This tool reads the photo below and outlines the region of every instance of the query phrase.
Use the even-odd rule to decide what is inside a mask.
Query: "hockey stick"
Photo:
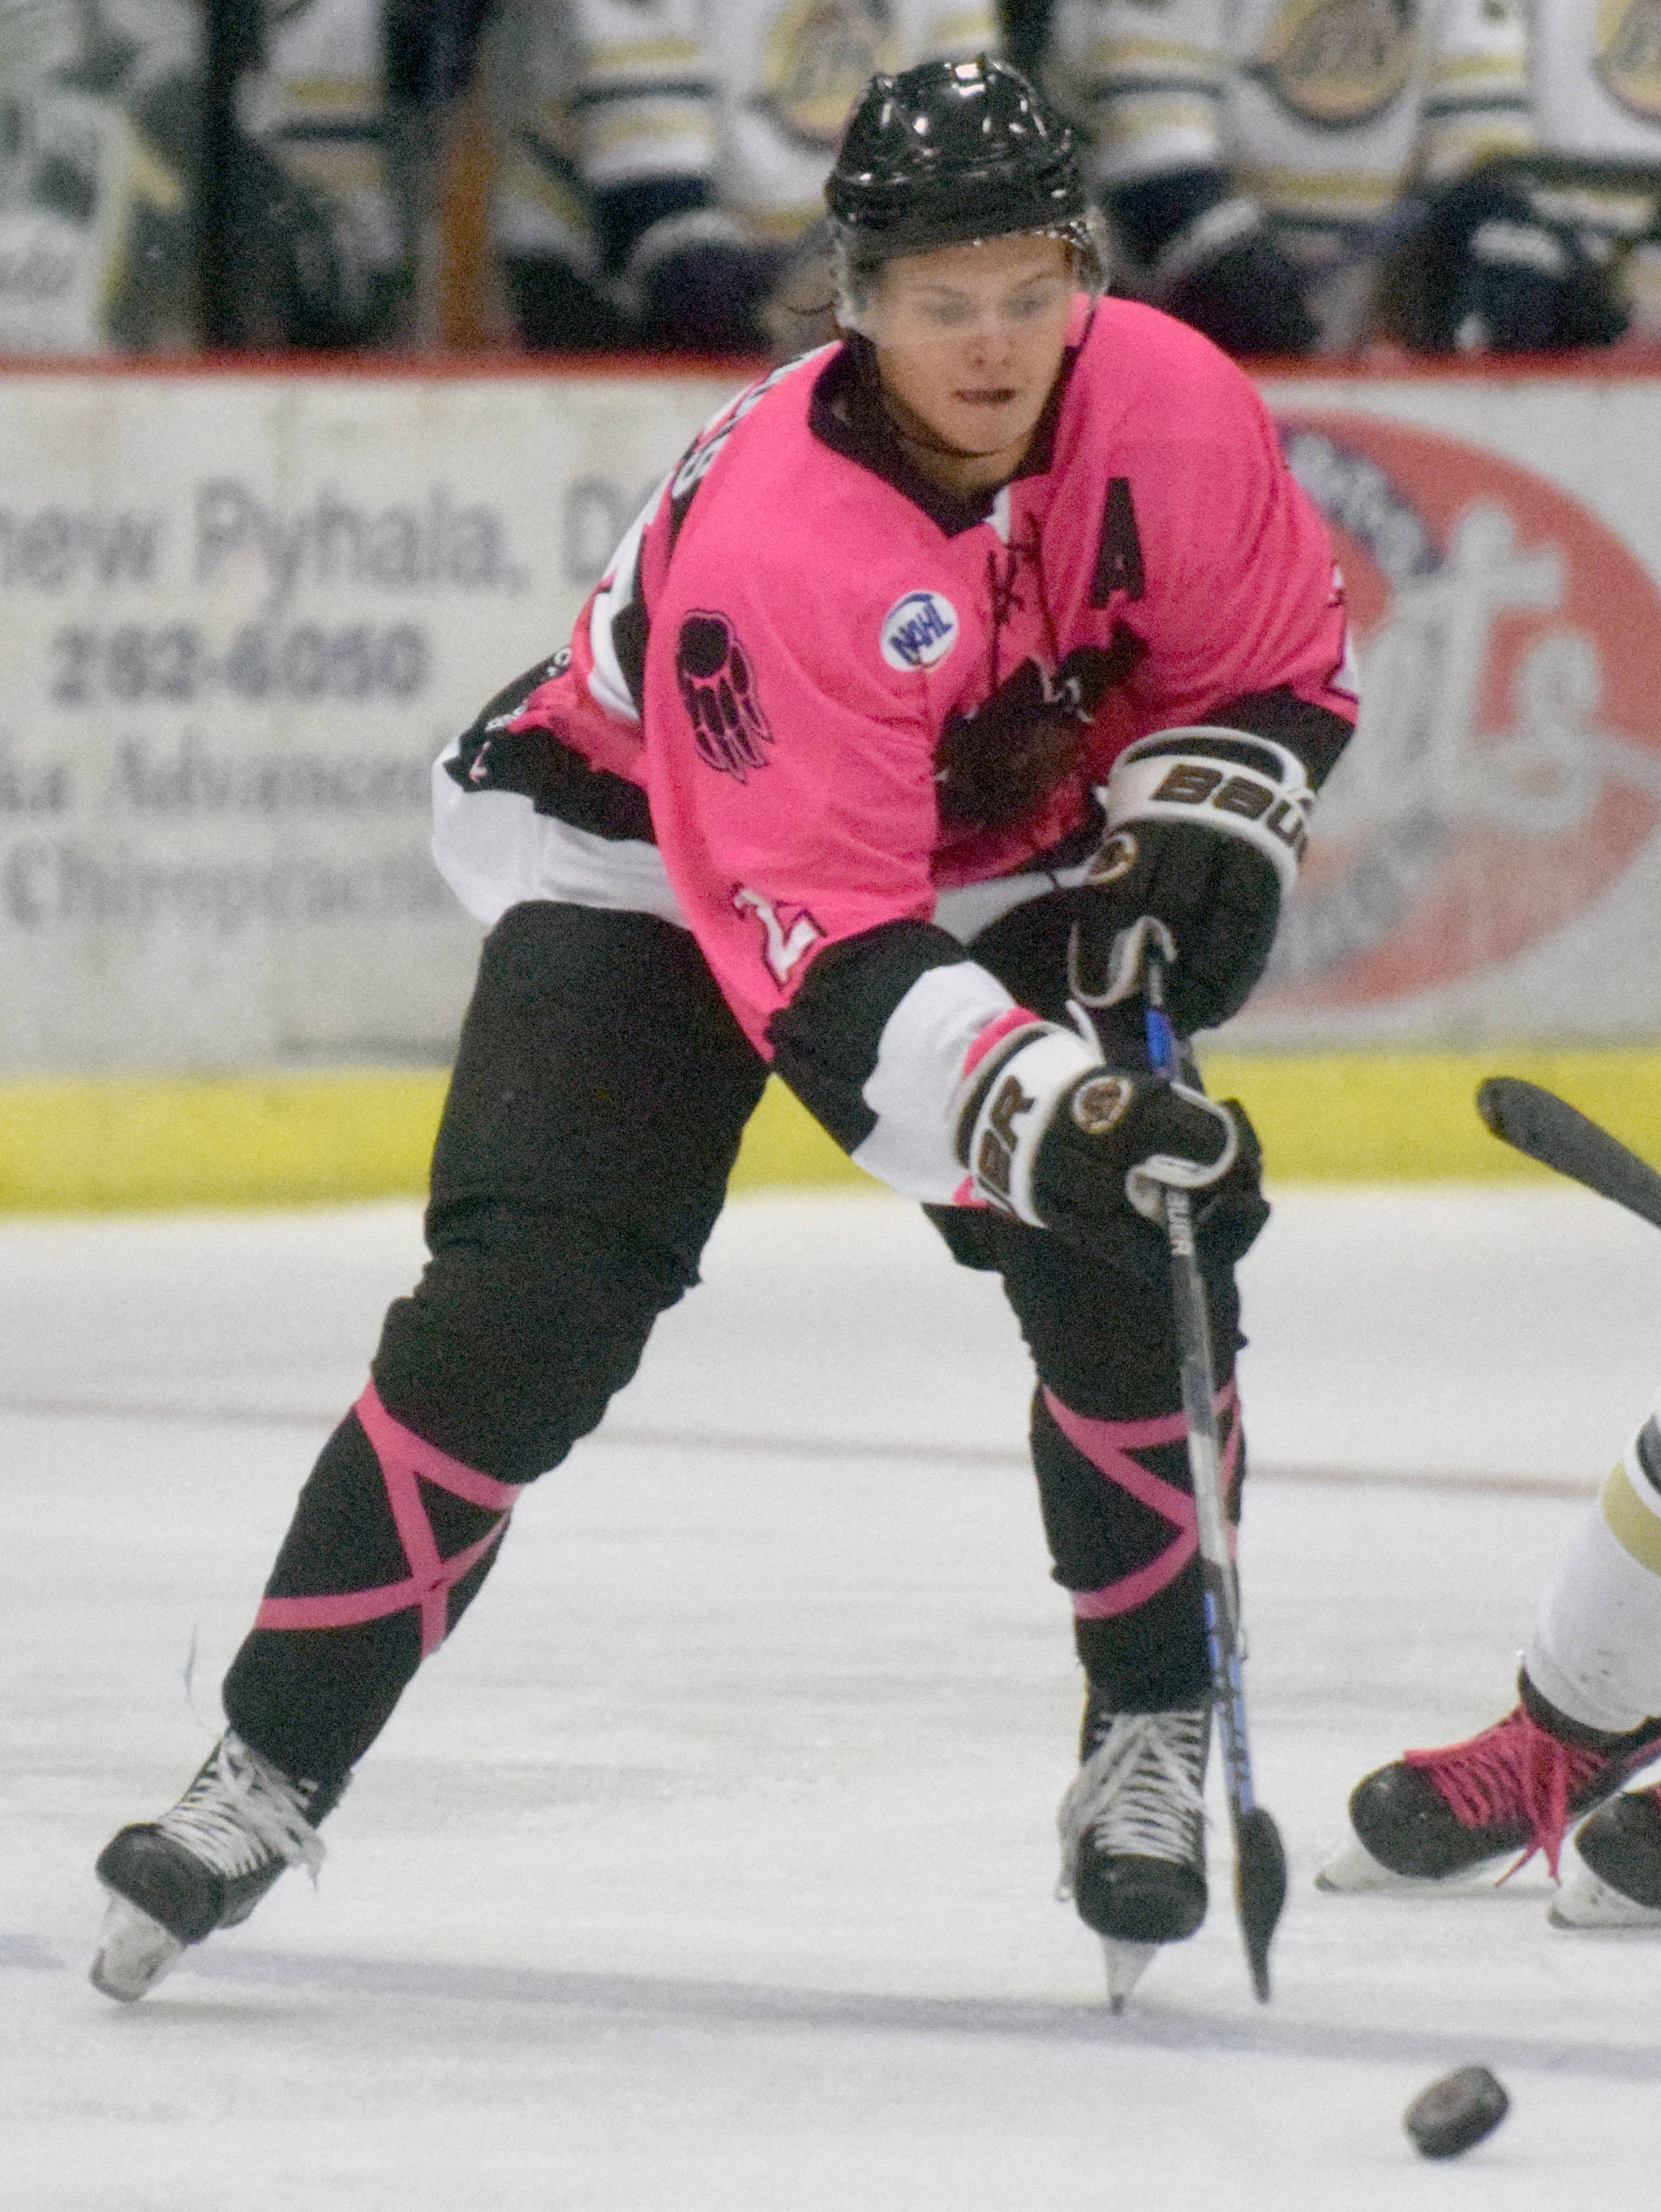
[[[1287,1893],[1287,1866],[1282,1842],[1271,1814],[1256,1802],[1252,1785],[1242,1668],[1244,1648],[1238,1580],[1228,1543],[1205,1290],[1195,1247],[1190,1194],[1168,1183],[1163,1188],[1163,1207],[1171,1255],[1173,1307],[1202,1577],[1208,1656],[1234,1840],[1236,1910],[1257,1999],[1267,2002],[1270,1995],[1269,1951]],[[1151,944],[1146,951],[1143,980],[1149,1049],[1155,1073],[1178,1081],[1182,1074],[1175,1032],[1163,1006],[1163,958]]]
[[[1553,1092],[1514,1077],[1492,1077],[1481,1083],[1476,1095],[1476,1109],[1488,1130],[1521,1152],[1623,1206],[1654,1225],[1661,1228],[1661,1176],[1622,1143]]]

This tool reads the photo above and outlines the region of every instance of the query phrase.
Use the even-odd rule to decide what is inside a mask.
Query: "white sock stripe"
[[[1582,1724],[1614,1733],[1624,1733],[1661,1710],[1661,1572],[1643,1553],[1661,1552],[1661,1519],[1639,1501],[1622,1462],[1613,1474],[1598,1506],[1585,1513],[1540,1593],[1525,1664],[1529,1678],[1551,1704]],[[1610,1517],[1611,1492],[1616,1493],[1615,1520]]]

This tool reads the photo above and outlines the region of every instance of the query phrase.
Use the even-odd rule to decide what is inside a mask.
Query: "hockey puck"
[[[1429,2159],[1446,2159],[1459,2155],[1488,2136],[1506,2115],[1509,2101],[1506,2090],[1491,2071],[1479,2064],[1457,2069],[1429,2085],[1413,2100],[1403,2116],[1403,2126],[1420,2154]]]

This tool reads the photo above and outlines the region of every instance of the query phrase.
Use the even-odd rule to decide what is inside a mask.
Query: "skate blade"
[[[1409,1878],[1397,1875],[1377,1861],[1353,1833],[1319,1869],[1314,1878],[1315,1887],[1326,1893],[1341,1893],[1398,1889],[1420,1886]]]
[[[1443,1876],[1401,1875],[1385,1866],[1352,1834],[1328,1859],[1313,1878],[1316,1888],[1329,1893],[1437,1892],[1476,1882],[1494,1882],[1518,1860],[1514,1851],[1479,1861]]]
[[[1654,1930],[1661,1928],[1661,1910],[1646,1907],[1614,1887],[1586,1865],[1569,1842],[1562,1854],[1563,1885],[1549,1909],[1547,1917],[1551,1927],[1571,1931],[1594,1929]]]
[[[1119,1940],[1105,1936],[1101,1938],[1106,1968],[1110,2012],[1117,2016],[1124,2011],[1125,2003],[1161,1946]]]
[[[111,1897],[89,1977],[95,1989],[120,2002],[136,2002],[168,1974],[182,1955],[185,1947],[159,1923],[125,1898],[117,1895]]]

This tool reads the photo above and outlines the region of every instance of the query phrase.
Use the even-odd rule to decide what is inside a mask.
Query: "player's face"
[[[888,410],[920,466],[955,489],[969,490],[999,482],[1020,464],[1062,362],[1074,284],[1071,255],[1063,240],[1041,234],[1012,234],[900,258],[884,264],[863,325],[876,349]]]

